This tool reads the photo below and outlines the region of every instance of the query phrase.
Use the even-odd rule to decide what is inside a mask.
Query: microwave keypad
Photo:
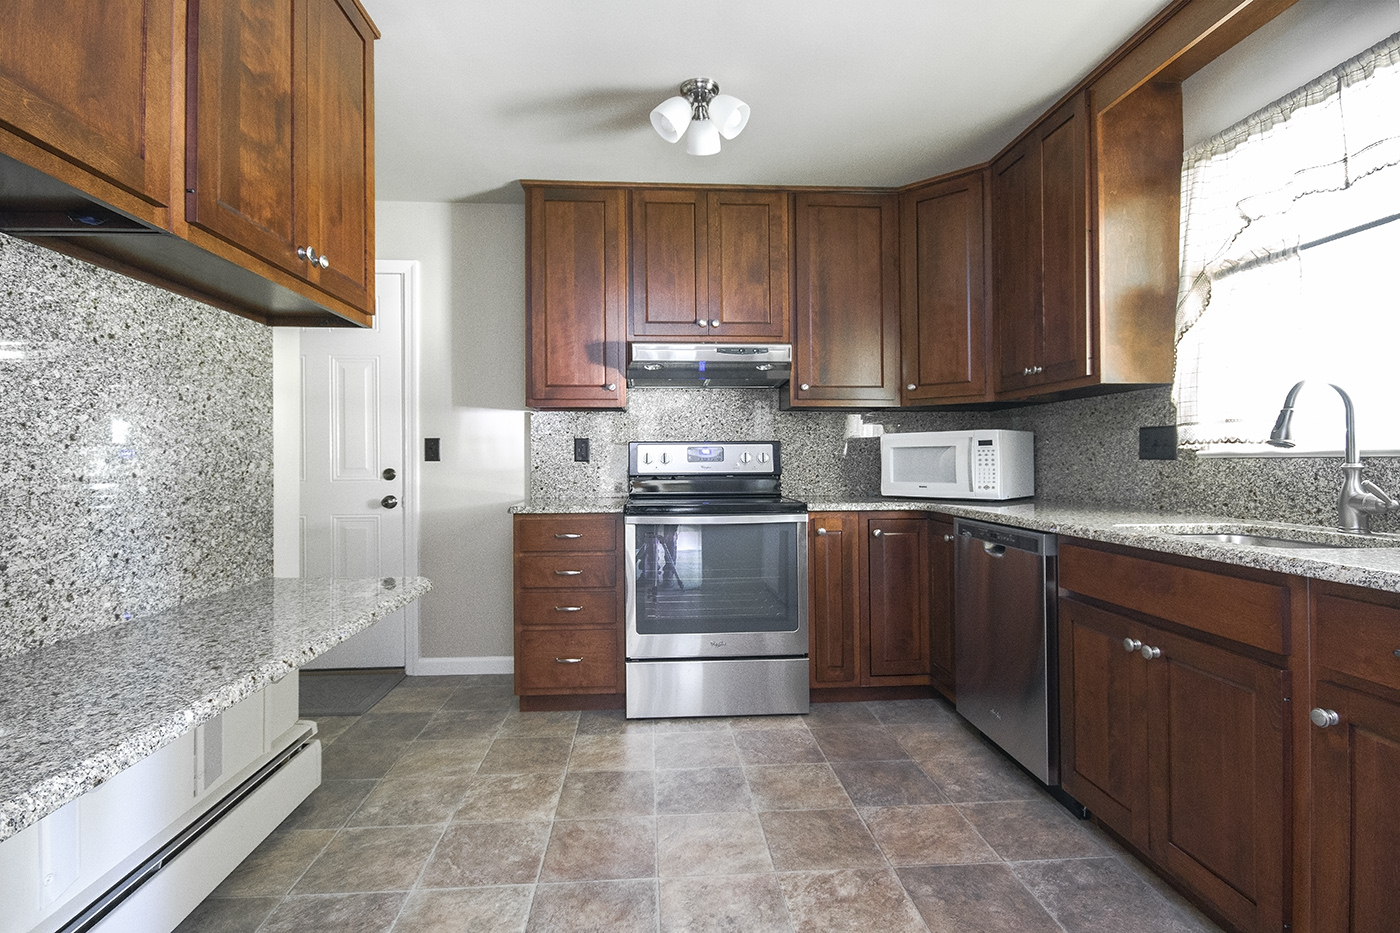
[[[978,446],[973,450],[973,485],[976,490],[993,490],[996,484],[997,465],[995,448]]]

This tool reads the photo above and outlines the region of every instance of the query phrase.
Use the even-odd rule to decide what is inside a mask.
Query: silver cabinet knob
[[[882,530],[877,528],[872,531],[873,536],[878,537],[882,536],[883,533]]]
[[[943,534],[942,539],[946,542],[951,542],[955,540],[956,535],[947,534]]]
[[[1398,659],[1400,659],[1400,649],[1397,649],[1393,651],[1393,656],[1397,658]]]
[[[316,261],[316,263],[321,269],[329,268],[330,262],[326,255],[322,254]]]
[[[1140,653],[1144,659],[1148,661],[1162,657],[1162,652],[1160,648],[1144,644],[1140,649]]]
[[[1340,720],[1339,714],[1334,710],[1319,708],[1315,708],[1310,711],[1309,717],[1312,723],[1320,728],[1327,728],[1339,724]]]
[[[399,500],[394,495],[385,495],[380,501],[381,506],[386,509],[393,509],[399,504]]]
[[[1038,365],[1032,368],[1032,374],[1039,374],[1043,372],[1043,368]]]
[[[1139,639],[1128,637],[1123,639],[1123,646],[1125,651],[1130,653],[1138,651],[1142,648],[1143,644]]]
[[[617,383],[613,382],[605,385],[605,389],[610,392],[617,391]]]
[[[702,319],[698,319],[696,322],[697,326],[701,328],[707,328],[709,325],[709,321]]]
[[[713,330],[713,328],[718,328],[721,322],[715,318],[710,321],[710,326]]]
[[[1032,371],[1030,367],[1023,367],[1023,376],[1027,376],[1031,374]]]
[[[816,534],[819,536],[826,536],[828,533],[827,529],[823,527],[816,528]]]
[[[917,385],[914,383],[909,383],[906,387],[907,391],[913,391],[917,389]]]
[[[298,247],[297,252],[298,257],[306,261],[314,261],[314,249],[307,247]]]
[[[810,385],[806,383],[801,383],[800,388],[804,391],[810,389]]]
[[[572,658],[562,658],[556,657],[554,662],[561,664],[577,664],[584,660],[580,657]]]

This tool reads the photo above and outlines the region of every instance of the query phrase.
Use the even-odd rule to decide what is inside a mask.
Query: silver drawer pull
[[[585,607],[579,606],[556,606],[554,611],[563,612],[576,612],[580,611]]]
[[[1139,652],[1143,658],[1150,661],[1161,657],[1162,653],[1161,649],[1157,647],[1143,644]]]
[[[562,658],[556,657],[554,662],[561,664],[574,664],[581,663],[582,659],[581,657],[573,658]]]
[[[942,539],[946,542],[951,542],[955,540],[955,536],[950,534],[943,534]]]
[[[558,570],[554,571],[554,575],[571,576],[580,575],[584,572],[580,570]]]
[[[872,531],[873,536],[878,537],[882,536],[883,532],[882,530],[877,528]]]
[[[553,535],[557,539],[578,539],[584,536],[580,533],[557,533]]]
[[[1131,653],[1139,651],[1143,647],[1143,643],[1139,640],[1131,637],[1125,637],[1122,643],[1125,651]]]
[[[817,535],[822,536],[826,536],[828,533],[827,529],[823,527],[819,527],[816,531]]]

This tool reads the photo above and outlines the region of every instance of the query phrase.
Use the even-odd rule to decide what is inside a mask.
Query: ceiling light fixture
[[[720,94],[717,82],[709,78],[692,78],[680,84],[680,96],[671,97],[655,108],[650,115],[651,123],[661,137],[671,143],[676,143],[689,127],[691,131],[687,141],[687,152],[692,155],[711,155],[720,152],[720,138],[733,139],[745,128],[750,115],[750,106],[733,96]]]

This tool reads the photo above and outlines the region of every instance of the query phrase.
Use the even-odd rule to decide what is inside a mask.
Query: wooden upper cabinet
[[[716,342],[762,339],[785,341],[790,313],[789,202],[786,193],[765,191],[637,188],[633,190],[630,234],[632,255],[629,334],[633,338]]]
[[[898,255],[898,198],[890,192],[799,192],[795,197],[795,218],[793,367],[788,400],[793,407],[842,406],[882,407],[898,405],[900,362]]]
[[[1088,122],[1085,97],[1081,92],[1049,115],[991,165],[992,215],[993,312],[996,320],[995,351],[998,395],[1018,390],[1081,386],[1094,370],[1088,298],[1089,239],[1088,214]]]
[[[914,188],[902,194],[900,209],[901,229],[901,257],[902,399],[905,406],[988,398],[987,353],[986,274],[985,173],[984,169]]]
[[[373,221],[372,27],[351,0],[194,0],[191,5],[188,63],[190,86],[186,213],[190,223],[368,313],[372,307]]]
[[[526,405],[535,408],[622,408],[626,399],[624,366],[627,247],[626,222],[627,190],[619,188],[587,187],[572,188],[526,185],[527,364]]]
[[[172,189],[171,171],[174,15],[184,4],[166,0],[97,3],[92,0],[13,0],[5,5],[3,30],[7,35],[0,47],[0,151],[156,225],[168,228]]]

